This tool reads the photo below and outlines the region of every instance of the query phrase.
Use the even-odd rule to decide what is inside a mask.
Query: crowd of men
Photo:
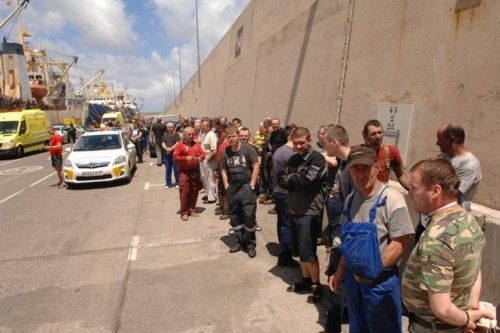
[[[256,202],[275,205],[268,213],[276,213],[279,247],[278,266],[299,267],[302,278],[287,288],[289,292],[309,294],[310,302],[318,302],[324,292],[320,282],[320,267],[317,252],[323,233],[323,211],[328,220],[326,245],[329,253],[328,277],[330,306],[325,327],[326,332],[340,332],[344,309],[347,305],[350,332],[402,332],[402,311],[407,311],[410,323],[409,332],[473,332],[480,317],[491,318],[492,314],[478,308],[481,283],[481,256],[485,241],[481,228],[470,212],[470,203],[481,179],[480,161],[465,147],[465,132],[461,126],[445,123],[437,129],[437,143],[442,154],[417,162],[407,174],[398,147],[383,142],[383,127],[378,120],[369,120],[362,129],[364,144],[351,145],[346,129],[340,125],[319,126],[315,145],[309,129],[291,124],[283,127],[279,119],[266,118],[254,134],[237,118],[218,117],[214,119],[180,120],[178,124],[157,122],[151,126],[152,140],[157,149],[158,165],[165,164],[165,187],[179,187],[181,220],[186,221],[200,213],[196,208],[199,192],[204,189],[204,204],[217,204],[215,212],[222,219],[229,219],[236,245],[228,250],[232,253],[244,250],[250,258],[256,257]],[[388,185],[391,170],[415,203],[415,212],[409,211],[402,193]],[[410,216],[418,212],[417,240],[401,277],[399,263],[404,253],[411,250],[415,228]]]

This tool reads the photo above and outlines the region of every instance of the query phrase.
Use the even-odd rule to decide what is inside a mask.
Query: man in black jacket
[[[166,131],[166,127],[164,123],[162,123],[162,118],[158,117],[156,123],[152,125],[151,131],[153,132],[152,138],[154,139],[155,148],[157,159],[157,166],[161,166],[164,159],[164,152],[162,148],[163,136],[164,135]]]
[[[312,149],[311,144],[310,132],[307,128],[299,127],[291,134],[295,154],[288,161],[288,168],[278,175],[279,186],[289,191],[288,201],[289,211],[292,222],[292,242],[294,255],[300,256],[300,263],[303,280],[288,287],[288,291],[300,293],[311,292],[311,298],[314,303],[321,299],[321,287],[319,279],[319,261],[316,253],[317,237],[321,231],[321,223],[318,217],[322,213],[324,202],[324,186],[327,175],[327,167],[325,158],[322,154]]]

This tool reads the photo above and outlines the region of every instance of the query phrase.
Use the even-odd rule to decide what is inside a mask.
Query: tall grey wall
[[[392,106],[398,107],[399,113],[394,131],[401,149],[405,151],[405,162],[409,167],[420,159],[436,155],[438,151],[435,140],[437,126],[445,122],[456,122],[466,129],[466,146],[476,154],[482,163],[483,180],[475,199],[479,203],[499,210],[500,204],[497,199],[500,188],[500,154],[495,153],[496,135],[500,134],[500,41],[500,0],[481,0],[479,6],[458,12],[454,10],[457,3],[478,2],[462,0],[420,1],[362,0],[253,0],[247,7],[201,66],[201,89],[196,73],[182,91],[182,102],[177,98],[175,105],[171,105],[168,112],[186,115],[198,115],[240,117],[247,126],[254,129],[264,117],[272,116],[314,129],[321,124],[340,122],[349,130],[352,144],[360,143],[362,126],[366,120],[376,117],[388,117]],[[341,88],[339,83],[344,69],[345,78],[341,109],[337,109],[338,95]],[[242,27],[241,54],[235,57],[237,34]],[[347,60],[343,66],[344,45],[350,37],[350,46]],[[351,31],[345,28],[353,5]]]

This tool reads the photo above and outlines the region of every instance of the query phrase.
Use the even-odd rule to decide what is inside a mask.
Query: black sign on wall
[[[237,33],[235,49],[235,58],[239,56],[241,54],[242,38],[243,30],[243,26],[242,26],[238,29]]]

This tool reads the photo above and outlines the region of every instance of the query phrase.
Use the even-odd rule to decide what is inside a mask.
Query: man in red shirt
[[[173,160],[177,163],[179,170],[179,178],[180,186],[179,190],[180,196],[180,212],[182,221],[187,221],[190,216],[196,217],[199,213],[196,213],[196,204],[198,196],[198,193],[202,186],[200,171],[200,163],[205,157],[205,153],[199,143],[194,142],[194,131],[192,127],[185,127],[183,134],[182,141],[178,142],[175,147],[173,153]]]
[[[371,119],[364,125],[363,132],[363,136],[366,146],[370,147],[376,151],[379,163],[380,164],[379,173],[377,177],[380,182],[387,183],[389,180],[390,170],[392,169],[401,185],[407,190],[409,190],[409,180],[408,176],[404,171],[404,165],[398,148],[392,145],[382,143],[384,133],[382,124],[377,119]]]
[[[47,131],[51,136],[50,142],[48,146],[44,146],[44,150],[48,150],[50,154],[51,158],[51,163],[54,168],[55,169],[59,179],[57,186],[60,188],[67,186],[64,181],[64,173],[62,168],[63,164],[62,152],[63,144],[63,139],[61,134],[57,131],[55,131],[52,127],[48,127]]]

